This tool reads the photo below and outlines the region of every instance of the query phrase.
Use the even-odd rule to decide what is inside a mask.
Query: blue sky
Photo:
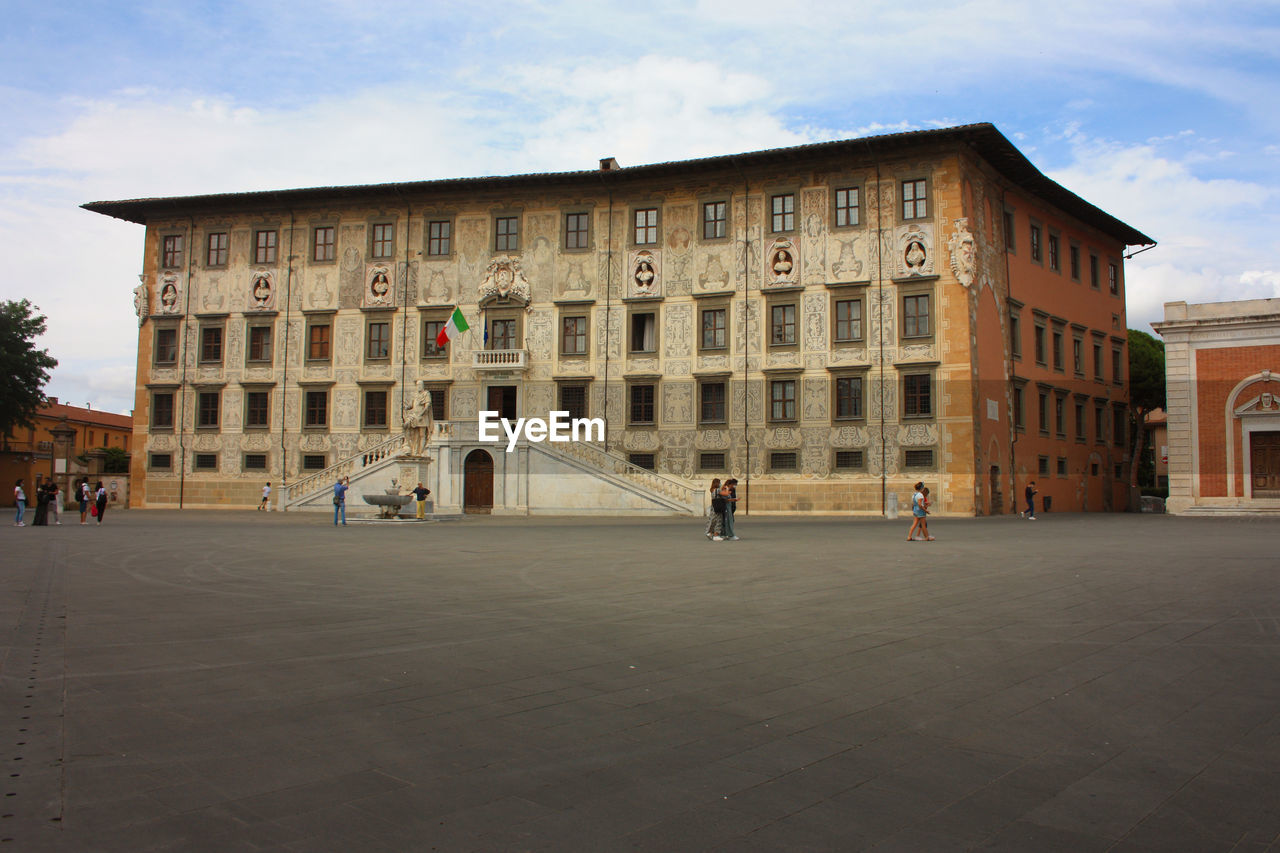
[[[0,244],[6,260],[0,299],[31,298],[50,319],[43,343],[61,363],[47,390],[65,401],[128,413],[132,405],[137,331],[130,296],[141,268],[142,229],[77,209],[93,200],[592,168],[603,155],[628,165],[990,120],[1044,172],[1160,242],[1127,264],[1130,327],[1148,330],[1167,300],[1209,301],[1280,296],[1280,8],[1273,2],[1005,2],[798,2],[783,6],[762,0],[704,0],[692,3],[534,2],[452,3],[315,0],[308,2],[112,2],[6,3],[0,39]]]

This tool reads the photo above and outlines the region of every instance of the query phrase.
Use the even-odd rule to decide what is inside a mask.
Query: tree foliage
[[[0,302],[0,438],[9,436],[15,428],[33,425],[36,412],[47,400],[43,390],[50,377],[49,371],[57,366],[57,361],[45,350],[35,348],[34,340],[46,331],[46,319],[28,299],[17,301]]]
[[[130,457],[129,453],[120,447],[103,447],[99,449],[103,456],[103,465],[102,474],[128,474]]]
[[[1132,416],[1130,430],[1132,436],[1130,485],[1135,488],[1138,484],[1139,469],[1143,454],[1145,435],[1145,416],[1153,410],[1166,405],[1165,354],[1163,342],[1144,332],[1130,328],[1128,332],[1130,409]]]

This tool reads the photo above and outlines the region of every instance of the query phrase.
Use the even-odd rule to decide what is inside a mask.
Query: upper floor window
[[[229,252],[229,235],[225,232],[217,232],[208,234],[207,241],[206,265],[210,267],[218,267],[227,265]]]
[[[921,295],[909,295],[903,297],[903,337],[922,337],[930,335],[930,297],[926,294]]]
[[[795,214],[795,194],[779,194],[771,197],[771,231],[775,233],[791,231],[795,228],[794,218]]]
[[[589,248],[589,224],[590,214],[581,212],[565,214],[565,249],[584,249]]]
[[[249,330],[247,359],[251,362],[269,362],[272,357],[272,328],[268,326],[251,326]]]
[[[371,257],[379,259],[391,258],[394,253],[394,224],[388,223],[377,223],[372,226]]]
[[[1111,295],[1119,295],[1119,274],[1118,265],[1114,263],[1108,263],[1108,270],[1109,291]]]
[[[1033,261],[1039,262],[1042,260],[1041,229],[1040,225],[1031,224],[1029,234],[1029,246],[1030,256]]]
[[[630,386],[630,405],[629,410],[631,424],[654,424],[655,412],[655,386],[651,384],[636,384]]]
[[[379,360],[389,358],[390,342],[390,323],[385,321],[377,321],[368,323],[367,332],[367,342],[366,355],[367,359]]]
[[[727,233],[727,202],[721,201],[703,203],[703,239],[716,239],[725,237]]]
[[[635,210],[634,237],[634,243],[638,245],[656,244],[658,240],[658,208],[653,208]]]
[[[1034,330],[1034,337],[1035,359],[1036,363],[1042,365],[1047,365],[1046,342],[1046,327],[1037,323]]]
[[[444,346],[438,346],[438,340],[441,332],[446,326],[446,321],[440,320],[425,320],[423,326],[423,358],[442,358],[447,356],[447,339]]]
[[[931,374],[908,374],[903,376],[903,417],[927,417],[932,416]]]
[[[835,194],[835,223],[837,227],[844,227],[858,225],[860,220],[860,197],[859,188],[855,187],[836,189]]]
[[[201,428],[215,428],[219,426],[220,392],[213,391],[209,392],[199,392],[197,402],[197,426]]]
[[[328,392],[324,390],[310,390],[305,393],[304,410],[304,426],[315,428],[327,426],[327,412]]]
[[[630,352],[637,353],[645,353],[656,352],[657,346],[657,332],[656,315],[651,312],[644,312],[631,314],[631,325]]]
[[[1078,282],[1081,276],[1080,255],[1080,248],[1074,244],[1069,247],[1069,266],[1071,279]]]
[[[447,220],[430,221],[428,228],[428,239],[427,254],[434,257],[447,256],[451,253],[451,222]]]
[[[183,239],[182,235],[170,235],[163,238],[162,265],[166,268],[176,268],[182,265]]]
[[[1099,259],[1097,255],[1090,254],[1090,285],[1095,289],[1100,289],[1099,276]]]
[[[700,422],[723,423],[726,419],[726,383],[719,381],[707,381],[700,384],[699,418]]]
[[[201,338],[200,361],[207,363],[222,362],[223,329],[220,325],[201,328]]]
[[[927,182],[924,178],[902,181],[902,211],[903,219],[917,219],[926,218],[928,214]]]
[[[364,392],[363,425],[367,428],[386,428],[388,424],[388,392],[383,389],[369,389]]]
[[[172,327],[164,327],[156,329],[154,360],[156,364],[169,364],[176,363],[177,357],[177,329]]]
[[[505,216],[495,218],[495,251],[514,251],[519,249],[519,218],[515,216]]]
[[[331,261],[335,260],[335,228],[331,226],[322,226],[314,229],[313,236],[313,260],[318,262]]]
[[[571,419],[580,418],[586,418],[588,414],[587,386],[583,384],[570,384],[566,383],[559,386],[558,390],[559,408],[567,413]]]
[[[835,341],[840,342],[853,342],[862,340],[861,309],[861,299],[850,299],[835,301]]]
[[[328,360],[330,356],[331,327],[328,322],[311,324],[308,329],[307,359],[315,361],[322,360]]]
[[[863,378],[859,376],[840,376],[835,379],[836,419],[859,419],[863,417]]]
[[[154,392],[152,398],[151,421],[151,429],[172,429],[174,425],[174,394],[170,392]]]
[[[252,428],[266,428],[269,424],[269,391],[250,391],[245,393],[245,426]]]
[[[727,319],[727,310],[723,308],[714,308],[701,311],[702,322],[701,349],[723,349],[726,345]]]
[[[1048,253],[1049,269],[1056,272],[1060,270],[1059,239],[1058,235],[1050,234],[1048,237]]]
[[[1020,316],[1010,312],[1009,321],[1010,349],[1011,358],[1016,359],[1021,359],[1022,352],[1021,345]]]
[[[784,420],[796,420],[796,380],[792,379],[784,380],[774,380],[770,382],[770,414],[771,420],[779,421]]]
[[[277,259],[277,247],[278,233],[274,230],[260,230],[255,233],[255,246],[254,263],[259,264],[268,264],[275,263]]]
[[[771,326],[770,343],[773,346],[795,345],[796,341],[796,304],[780,304],[771,306]]]
[[[499,318],[490,321],[490,350],[511,350],[517,348],[517,320],[509,318]]]
[[[583,316],[562,317],[561,353],[567,355],[585,355],[587,351],[587,318]]]

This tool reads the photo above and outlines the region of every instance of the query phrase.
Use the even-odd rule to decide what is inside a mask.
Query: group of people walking
[[[55,480],[48,480],[36,487],[32,526],[48,526],[51,515],[55,525],[62,525],[61,516],[64,500],[62,491]],[[80,525],[86,525],[90,512],[101,525],[107,505],[107,492],[102,482],[98,481],[95,488],[90,486],[87,478],[82,478],[75,488],[80,514]],[[24,527],[28,498],[24,488],[24,480],[20,478],[15,482],[14,493],[16,512],[14,526]]]
[[[706,536],[714,541],[739,540],[734,528],[734,516],[738,499],[736,488],[738,481],[732,477],[722,483],[719,478],[714,478],[710,488],[710,503]]]

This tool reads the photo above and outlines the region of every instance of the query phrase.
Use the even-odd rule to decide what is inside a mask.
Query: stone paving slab
[[[136,511],[111,513],[103,525],[0,530],[0,851],[611,851],[1280,850],[1280,521],[1259,519],[1047,514],[1033,524],[1014,518],[934,521],[935,543],[905,543],[906,521],[740,518],[740,542],[709,543],[698,520],[469,518],[450,523],[333,527],[325,515]]]

